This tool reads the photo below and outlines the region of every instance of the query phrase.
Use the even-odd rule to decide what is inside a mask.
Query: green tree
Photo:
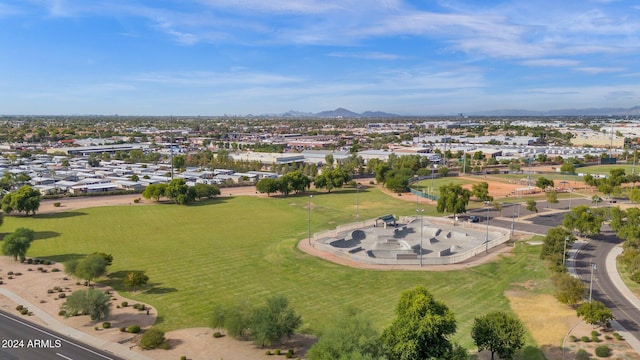
[[[90,285],[91,280],[101,277],[107,273],[107,261],[103,255],[97,253],[92,254],[77,262],[74,274],[79,277],[83,279],[87,280],[87,285]]]
[[[159,201],[160,197],[165,196],[166,188],[167,188],[167,184],[161,183],[157,183],[159,184],[152,184],[148,185],[142,193],[142,196],[146,199],[154,199],[155,201]]]
[[[419,286],[414,289],[403,291],[395,310],[396,316],[391,325],[383,331],[382,340],[385,347],[385,352],[389,360],[425,359],[432,358],[443,358],[452,353],[454,347],[448,338],[456,332],[456,322],[453,314],[446,305],[438,301],[423,286]]]
[[[486,182],[481,182],[472,185],[472,189],[471,192],[474,197],[479,201],[483,201],[484,202],[489,201],[493,201],[493,197],[489,195],[489,184]]]
[[[264,178],[260,180],[259,180],[256,185],[256,190],[261,193],[267,193],[268,197],[272,193],[274,193],[278,191],[279,187],[279,181],[278,179],[270,178]]]
[[[207,198],[211,198],[215,196],[217,196],[221,194],[220,189],[219,187],[215,185],[198,183],[193,186],[196,193],[196,197],[199,199]]]
[[[170,199],[176,204],[185,205],[190,203],[194,201],[196,197],[196,192],[193,188],[188,186],[185,179],[177,178],[170,181],[165,190],[165,196]]]
[[[129,271],[126,275],[123,281],[124,286],[128,288],[132,288],[134,292],[139,288],[147,284],[150,278],[142,271]]]
[[[586,286],[580,279],[565,272],[554,273],[552,277],[552,282],[554,286],[554,295],[561,303],[573,306],[582,301],[586,292]]]
[[[24,185],[14,192],[5,195],[2,199],[1,206],[3,211],[8,214],[14,211],[23,212],[27,215],[36,213],[39,208],[40,204],[41,195],[39,191],[27,185]]]
[[[570,212],[566,213],[563,220],[563,226],[569,229],[578,231],[582,234],[586,234],[588,235],[600,233],[601,226],[604,221],[604,217],[598,209],[591,209],[585,205],[573,207]]]
[[[350,360],[359,356],[372,359],[379,359],[382,355],[382,344],[378,333],[372,326],[371,322],[356,308],[351,306],[342,309],[339,314],[329,321],[327,327],[321,330],[319,337],[319,341],[310,348],[305,357],[310,360]]]
[[[214,329],[219,328],[224,329],[228,335],[234,338],[240,338],[246,335],[251,324],[251,314],[252,310],[248,303],[243,302],[235,306],[216,306],[213,310],[211,325]]]
[[[518,318],[508,313],[501,311],[495,311],[476,318],[472,330],[471,335],[479,351],[488,350],[491,352],[491,359],[493,359],[496,352],[501,359],[513,359],[515,352],[524,346],[524,327]]]
[[[574,236],[567,230],[562,227],[556,227],[550,229],[544,239],[540,257],[543,259],[555,262],[555,265],[559,265],[563,264],[562,255],[566,254],[565,249],[565,239],[567,239],[566,243],[567,249],[570,249],[571,245],[575,240]]]
[[[440,195],[437,202],[437,212],[442,213],[446,212],[451,213],[455,216],[457,214],[466,212],[466,207],[468,204],[472,193],[468,189],[463,189],[460,185],[450,184],[440,186]]]
[[[64,304],[62,304],[61,309],[65,311],[65,317],[70,317],[76,315],[85,314],[90,316],[93,321],[101,319],[109,315],[110,309],[110,304],[111,296],[102,291],[91,288],[90,289],[80,290],[74,292],[68,296]]]
[[[546,197],[547,202],[550,204],[556,204],[559,202],[558,197],[556,190],[549,190],[551,191],[547,191],[545,195]]]
[[[577,310],[577,316],[583,318],[585,322],[594,326],[599,324],[606,325],[612,320],[615,319],[610,309],[607,308],[602,302],[596,301],[592,301],[583,303]]]
[[[252,338],[257,342],[263,346],[267,346],[277,342],[281,341],[283,337],[291,337],[302,322],[301,318],[289,305],[288,299],[282,295],[267,297],[265,305],[253,309],[250,328]]]
[[[548,179],[544,177],[539,177],[536,181],[536,186],[543,190],[544,192],[547,188],[555,186],[554,185],[554,181],[550,179]]]
[[[529,211],[537,213],[538,211],[536,201],[533,199],[528,199],[526,202],[526,209]]]
[[[5,237],[2,243],[2,251],[4,255],[12,256],[15,260],[24,261],[28,250],[35,237],[35,234],[33,230],[21,227],[17,229],[12,233],[6,236]]]

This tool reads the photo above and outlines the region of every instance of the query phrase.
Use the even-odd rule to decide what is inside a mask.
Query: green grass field
[[[473,347],[469,334],[474,317],[489,311],[509,307],[503,291],[531,279],[544,285],[550,275],[538,259],[539,248],[519,245],[515,255],[502,258],[495,262],[461,271],[437,272],[360,270],[337,265],[304,254],[295,248],[296,243],[307,236],[308,195],[288,198],[265,198],[243,197],[217,199],[189,206],[172,205],[104,207],[31,217],[6,217],[1,231],[6,234],[21,226],[35,229],[38,238],[32,245],[27,256],[47,258],[62,262],[97,251],[113,254],[114,258],[110,278],[105,281],[127,296],[156,307],[159,312],[159,325],[165,330],[208,325],[210,312],[214,304],[248,300],[252,303],[262,303],[264,296],[284,293],[304,319],[304,331],[312,331],[340,307],[349,304],[360,307],[380,330],[390,322],[401,291],[423,284],[455,312],[459,326],[455,339],[469,349]],[[317,193],[312,197],[311,218],[312,231],[320,231],[355,220],[356,191],[344,190],[335,194]],[[411,214],[415,212],[415,203],[397,200],[375,189],[360,191],[359,198],[360,219],[365,219],[388,213]],[[120,279],[129,270],[145,270],[150,278],[150,287],[142,292],[130,293],[122,289]]]

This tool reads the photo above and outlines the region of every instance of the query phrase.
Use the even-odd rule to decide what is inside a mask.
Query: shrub
[[[624,339],[618,332],[614,332],[613,335],[616,339],[617,340],[624,340]]]
[[[43,263],[45,265],[50,265],[53,263],[49,260],[44,260]]]
[[[16,308],[17,311],[21,311],[24,307],[23,305],[17,305]]]
[[[49,289],[48,288],[47,293],[50,294],[54,293],[54,290],[53,289]]]
[[[31,258],[29,258],[26,260],[28,264],[33,264],[33,259]]]
[[[606,335],[603,337],[607,340],[611,340],[614,338],[610,337],[612,336]]]
[[[217,331],[218,332],[214,332],[213,335],[214,338],[220,338],[224,336],[221,332]]]
[[[102,324],[102,328],[107,329],[111,327],[111,323],[109,322],[103,322]]]
[[[63,292],[58,294],[58,298],[59,298],[61,299],[66,297],[66,294]]]
[[[30,311],[26,308],[22,308],[24,309],[20,310],[20,313],[23,315],[27,315],[29,312]]]
[[[119,328],[120,332],[127,332],[127,328],[123,326]]]
[[[579,340],[576,336],[572,335],[569,338],[570,341],[573,342],[578,342]]]
[[[57,268],[53,268],[52,270],[51,268],[51,272],[57,272],[61,271]]]
[[[12,271],[10,271],[6,274],[9,275],[14,275],[14,272]]]
[[[59,202],[54,202],[53,205],[55,207],[60,207],[61,205],[61,203]]]
[[[64,316],[66,315],[66,311],[64,310],[60,310],[58,313],[59,316]]]
[[[183,355],[183,356],[180,357],[180,360],[187,360],[187,357]]]
[[[598,336],[596,335],[592,335],[591,339],[592,341],[598,343],[596,342],[600,342],[600,340]]]
[[[265,353],[265,355],[269,355],[267,356],[273,355],[271,351],[269,350],[268,349]]]
[[[600,335],[596,330],[592,330],[594,331],[591,331],[591,336],[598,336]]]
[[[588,360],[590,359],[590,355],[587,351],[583,349],[579,349],[576,354],[576,360]]]
[[[165,333],[159,329],[155,328],[151,328],[143,333],[139,345],[144,349],[148,350],[155,349],[159,347],[166,342],[165,336],[164,338]]]
[[[163,350],[168,350],[170,349],[170,345],[168,341],[165,341],[161,344],[160,344],[159,348]]]
[[[13,275],[17,276],[21,276],[23,274],[21,272],[17,272]]]
[[[276,349],[274,352],[275,355],[281,355],[281,351],[280,349]]]
[[[134,201],[134,203],[139,203],[140,202],[140,198],[135,198]]]
[[[294,350],[293,349],[289,349],[285,355],[286,358],[293,358],[294,354]]]
[[[608,346],[606,345],[601,345],[596,348],[595,351],[596,356],[601,357],[606,357],[610,356],[610,350]]]
[[[127,301],[123,301],[121,304],[121,307],[126,307],[128,306],[128,302]]]
[[[592,340],[587,336],[582,336],[581,339],[584,342],[589,342]]]
[[[140,331],[140,327],[137,325],[132,325],[127,328],[127,332],[132,333],[139,333]]]

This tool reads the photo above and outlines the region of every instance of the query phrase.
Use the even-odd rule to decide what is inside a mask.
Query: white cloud
[[[625,70],[624,68],[612,67],[614,68],[604,67],[581,67],[576,69],[578,71],[594,75],[606,73],[610,73],[621,72]]]
[[[575,60],[561,59],[531,59],[533,60],[528,60],[521,62],[522,65],[529,66],[552,67],[561,67],[576,66],[580,64],[580,62]]]
[[[326,55],[331,57],[348,58],[357,58],[361,59],[382,60],[397,60],[403,57],[395,54],[384,53],[382,52],[333,52]]]

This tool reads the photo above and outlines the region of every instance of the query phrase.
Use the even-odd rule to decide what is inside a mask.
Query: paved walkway
[[[152,359],[129,349],[128,347],[115,342],[105,341],[68,326],[39,308],[34,304],[29,302],[23,298],[1,287],[0,288],[0,294],[5,296],[16,303],[24,305],[32,311],[34,315],[41,319],[45,324],[44,326],[51,330],[83,343],[125,359],[136,360],[152,360]]]

